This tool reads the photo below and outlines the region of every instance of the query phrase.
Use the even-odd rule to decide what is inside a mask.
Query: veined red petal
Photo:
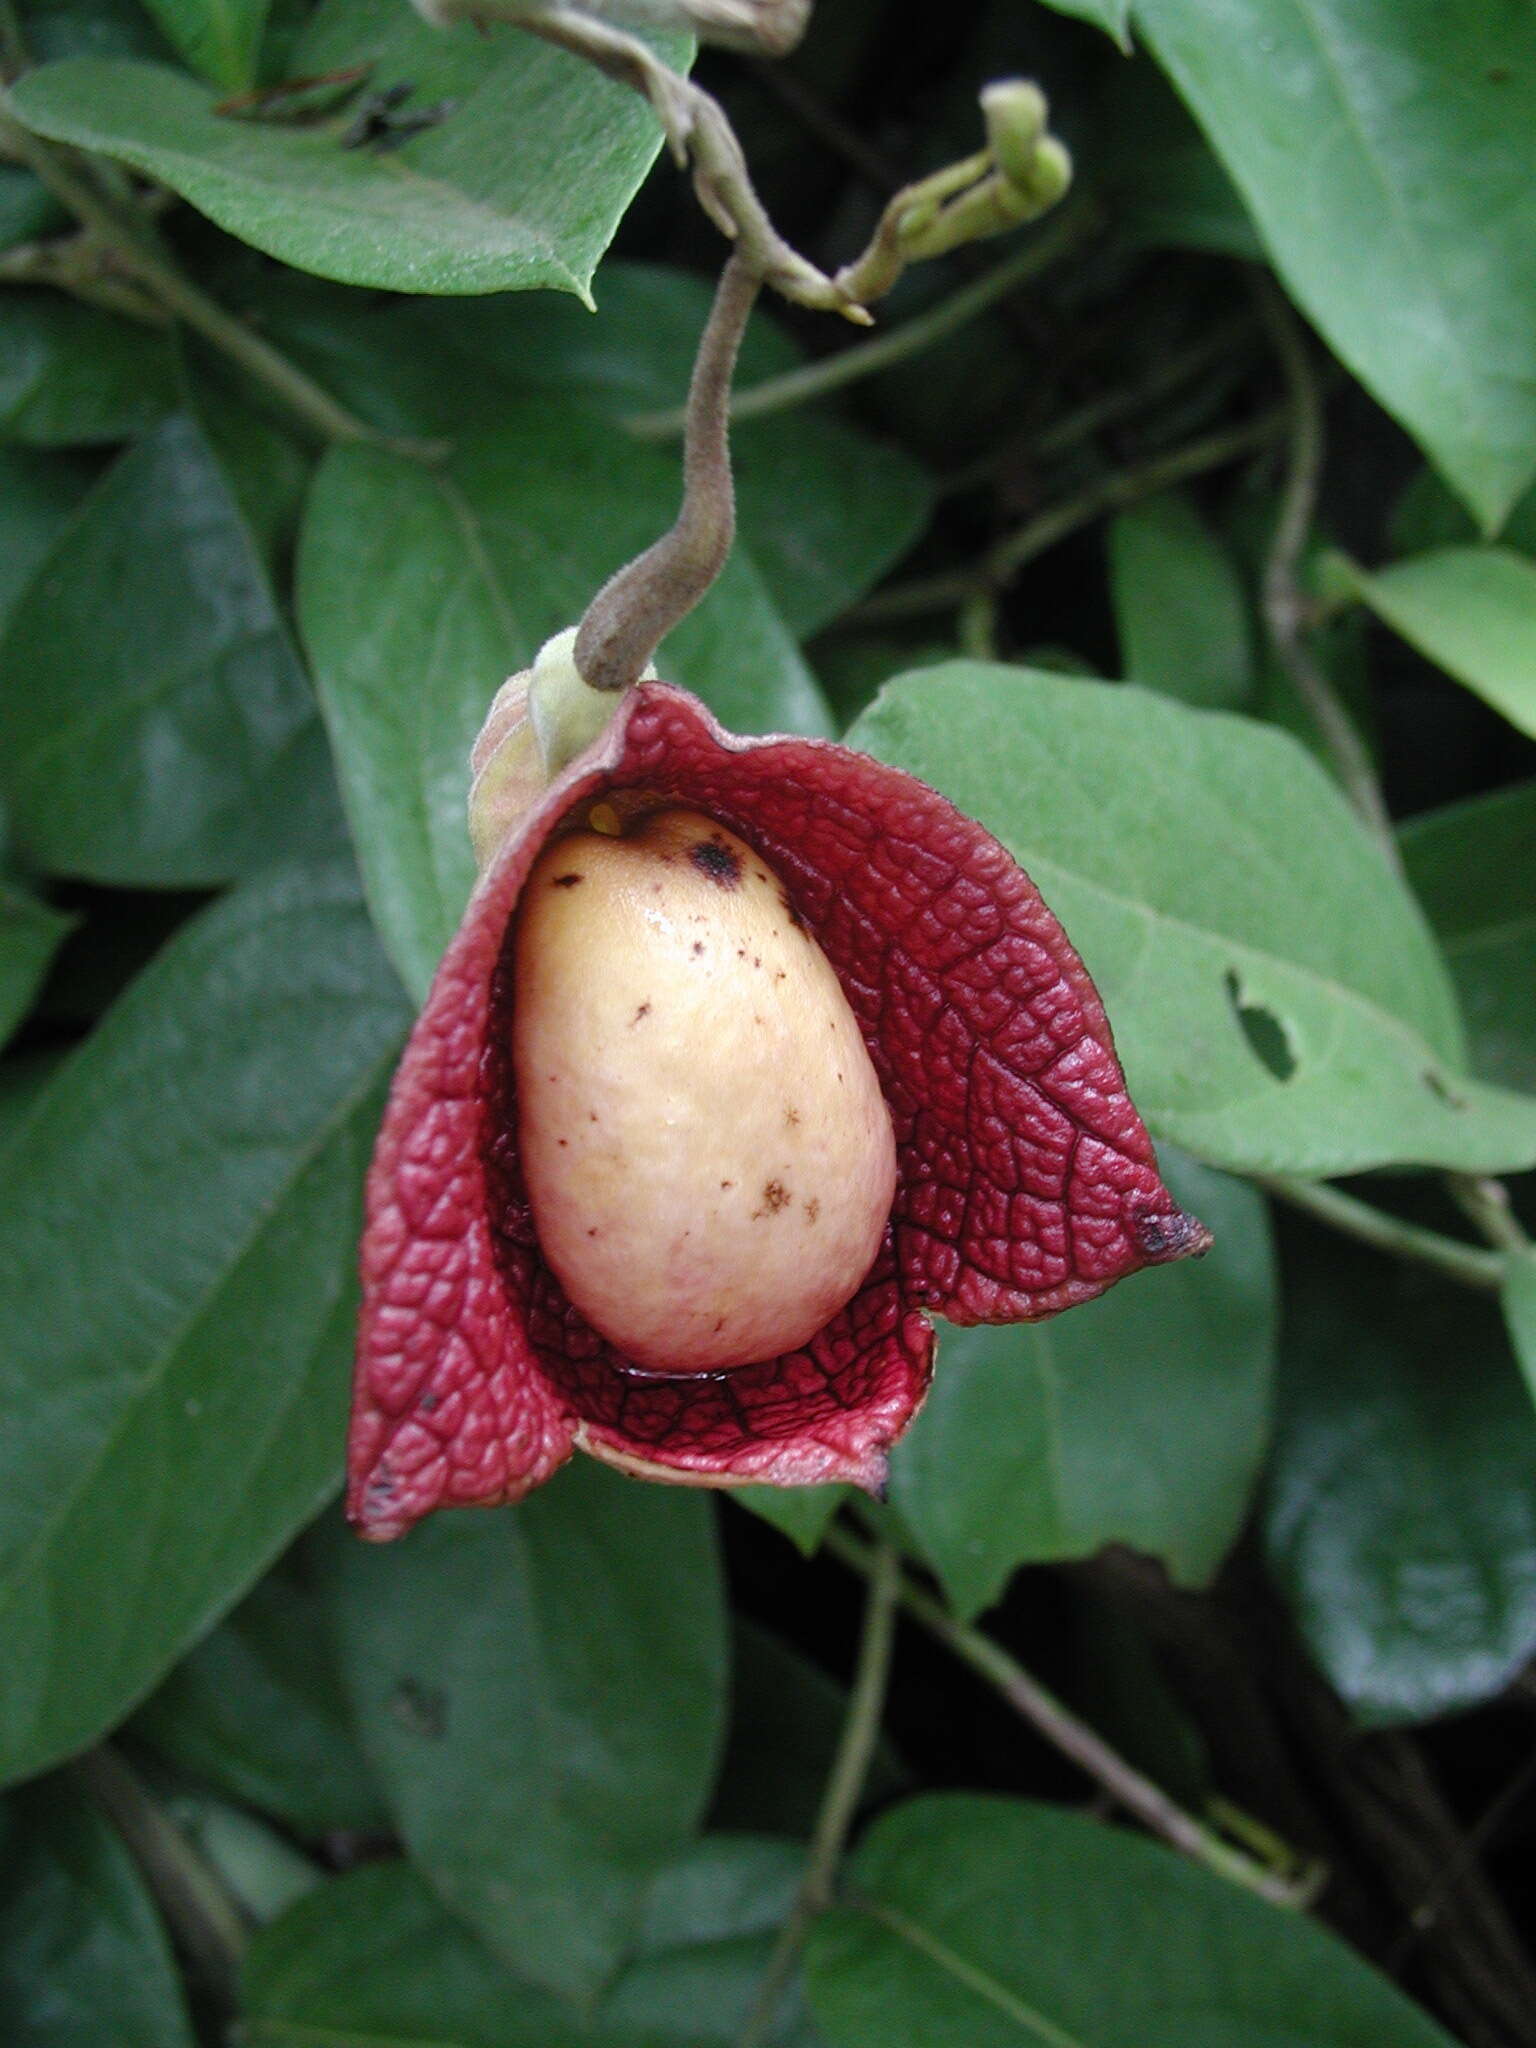
[[[1171,1200],[1124,1084],[1100,1001],[1082,963],[1023,871],[986,831],[916,779],[839,745],[795,738],[742,739],[725,733],[687,693],[649,682],[631,690],[602,738],[568,769],[495,857],[448,951],[399,1071],[370,1177],[348,1508],[367,1535],[393,1536],[435,1506],[513,1500],[548,1476],[576,1444],[627,1468],[694,1484],[846,1480],[872,1487],[927,1386],[932,1341],[925,1310],[961,1323],[1035,1319],[1089,1298],[1129,1271],[1204,1249],[1208,1235]],[[521,1181],[509,1033],[511,925],[524,879],[548,835],[573,808],[635,788],[710,814],[757,848],[774,867],[843,982],[892,1112],[899,1180],[886,1246],[860,1292],[803,1351],[722,1375],[660,1380],[630,1368],[574,1311],[541,1258]]]

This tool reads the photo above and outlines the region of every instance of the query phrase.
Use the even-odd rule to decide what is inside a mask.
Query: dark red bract
[[[436,1507],[509,1502],[546,1480],[577,1446],[627,1469],[686,1484],[882,1482],[888,1451],[922,1402],[933,1360],[932,1312],[960,1324],[1037,1319],[1091,1298],[1131,1270],[1203,1250],[1208,1234],[1170,1199],[1120,1071],[1101,1003],[1082,963],[1024,872],[987,832],[918,780],[842,746],[793,738],[741,739],[723,732],[691,695],[644,682],[499,849],[447,951],[396,1078],[369,1179],[362,1266],[364,1289],[349,1462],[349,1512],[366,1536],[389,1539]],[[579,1317],[542,1259],[520,1172],[510,1038],[512,925],[524,879],[550,833],[572,809],[632,789],[711,814],[761,851],[777,871],[838,974],[863,1031],[894,1122],[899,1186],[881,1253],[860,1290],[804,1350],[721,1374],[659,1379],[636,1371]]]

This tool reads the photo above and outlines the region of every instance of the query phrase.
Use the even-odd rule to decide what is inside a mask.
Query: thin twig
[[[1255,1175],[1255,1183],[1279,1199],[1342,1232],[1380,1250],[1426,1266],[1463,1285],[1483,1291],[1497,1292],[1504,1282],[1507,1260],[1496,1252],[1480,1250],[1437,1232],[1400,1219],[1328,1184],[1284,1175]]]
[[[868,340],[744,388],[733,397],[729,415],[733,424],[809,403],[920,354],[954,333],[1037,275],[1083,240],[1095,217],[1085,205],[1063,210],[1035,237],[999,265],[919,315]],[[641,440],[662,440],[675,436],[685,424],[686,407],[628,417],[624,425]]]
[[[857,1668],[838,1747],[824,1792],[797,1898],[773,1952],[753,2008],[739,2040],[739,2048],[761,2048],[770,2035],[785,1990],[812,1921],[832,1903],[837,1872],[876,1749],[889,1681],[900,1571],[898,1555],[892,1546],[883,1544],[865,1550],[863,1570],[869,1584]]]
[[[1263,577],[1264,614],[1277,658],[1315,722],[1351,803],[1378,843],[1394,872],[1402,873],[1401,858],[1371,754],[1310,643],[1311,607],[1300,582],[1301,564],[1314,521],[1324,459],[1323,411],[1319,389],[1300,326],[1278,288],[1265,278],[1258,287],[1261,310],[1281,364],[1289,395],[1289,457],[1279,513]]]
[[[609,579],[592,601],[581,623],[574,649],[575,667],[593,689],[621,691],[636,681],[666,633],[700,601],[722,569],[734,538],[734,495],[729,446],[729,401],[733,366],[762,281],[739,252],[726,263],[695,361],[689,393],[684,458],[685,487],[682,506],[672,529]]]
[[[1152,1781],[1142,1775],[990,1638],[954,1618],[940,1602],[903,1577],[897,1595],[901,1607],[989,1684],[1054,1747],[1072,1760],[1119,1804],[1166,1842],[1229,1880],[1279,1906],[1296,1908],[1309,1904],[1319,1888],[1320,1874],[1314,1870],[1294,1879],[1263,1868],[1191,1816]],[[874,1570],[877,1552],[835,1523],[825,1534],[825,1546],[838,1558],[866,1577]]]
[[[846,623],[864,625],[924,615],[957,607],[978,590],[999,590],[1030,561],[1101,516],[1227,464],[1270,443],[1285,429],[1285,411],[1272,411],[1239,426],[1224,429],[1100,479],[1058,505],[1035,516],[996,543],[978,566],[911,580],[875,594],[846,615]]]
[[[216,1872],[162,1808],[114,1746],[104,1743],[80,1758],[70,1769],[116,1826],[180,1944],[208,1986],[224,2006],[233,2007],[249,1929],[240,1909]]]
[[[325,443],[370,442],[424,458],[442,453],[435,446],[387,437],[351,413],[303,371],[190,281],[149,240],[149,223],[132,220],[113,206],[91,180],[77,171],[69,156],[0,113],[0,131],[55,196],[73,213],[120,271],[144,287],[163,308],[202,335],[279,399],[299,423]]]
[[[1140,381],[1116,387],[938,478],[938,496],[951,497],[989,482],[1002,470],[1023,460],[1037,460],[1060,456],[1106,429],[1134,416],[1222,359],[1256,327],[1252,314],[1241,315],[1208,332],[1185,349],[1159,355]]]
[[[1496,1178],[1452,1173],[1445,1177],[1450,1194],[1490,1245],[1505,1253],[1520,1254],[1530,1249],[1532,1241],[1515,1214],[1505,1184]]]

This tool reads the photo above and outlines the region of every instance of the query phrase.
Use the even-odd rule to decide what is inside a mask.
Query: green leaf
[[[1358,1719],[1370,1726],[1414,1722],[1464,1710],[1497,1695],[1536,1648],[1536,1422],[1495,1306],[1401,1264],[1331,1243],[1289,1285],[1266,1536],[1271,1568],[1290,1602],[1313,1654]]]
[[[33,172],[17,164],[0,163],[0,250],[9,250],[19,243],[38,240],[67,226],[69,217]]]
[[[175,365],[170,343],[163,332],[51,292],[35,289],[0,290],[0,438],[40,448],[96,445],[128,439],[161,419],[176,403]]]
[[[1433,470],[1424,466],[1404,489],[1392,511],[1389,526],[1389,543],[1393,555],[1417,554],[1476,541],[1480,537],[1476,522]],[[1536,490],[1530,491],[1516,504],[1500,529],[1505,545],[1525,555],[1536,555]]]
[[[244,2038],[255,2048],[313,2048],[317,2041],[371,2048],[583,2048],[590,2038],[561,2001],[515,1978],[449,1914],[410,1863],[395,1861],[362,1866],[312,1892],[251,1940],[243,1973]]]
[[[270,0],[145,0],[150,13],[187,64],[203,78],[226,93],[234,93],[253,84],[257,60]]]
[[[474,873],[465,819],[469,749],[501,680],[529,662],[546,637],[577,620],[603,579],[672,523],[679,489],[674,462],[621,437],[598,415],[527,399],[502,411],[500,424],[433,470],[373,448],[333,450],[318,474],[301,537],[298,590],[301,629],[313,665],[375,919],[408,987],[421,996],[461,915]],[[738,551],[708,598],[664,643],[660,665],[669,678],[696,689],[724,722],[738,729],[827,730],[825,703],[744,553]]]
[[[1536,1251],[1525,1249],[1511,1259],[1503,1291],[1503,1307],[1507,1327],[1519,1366],[1531,1397],[1536,1401]]]
[[[1389,626],[1435,664],[1466,685],[1526,735],[1536,737],[1536,562],[1497,547],[1453,547],[1399,562],[1373,574],[1351,567],[1348,576],[1359,597]]]
[[[708,1795],[722,1730],[725,1681],[724,1617],[709,1503],[691,1494],[635,1485],[583,1459],[512,1512],[439,1514],[401,1546],[375,1550],[347,1536],[330,1551],[343,1665],[362,1736],[410,1852],[450,1907],[527,1979],[576,1998],[594,1994],[634,1938],[646,1887],[688,1838]]]
[[[396,433],[456,438],[496,427],[508,405],[526,412],[530,393],[556,394],[621,421],[682,403],[712,294],[703,280],[664,266],[609,262],[600,275],[596,318],[564,296],[544,293],[503,294],[470,302],[407,301],[386,308],[291,278],[267,282],[257,301],[262,317],[284,347],[361,414]],[[803,639],[864,594],[919,536],[931,510],[931,483],[909,456],[850,427],[830,406],[799,407],[744,424],[732,434],[740,533],[788,626]],[[801,363],[802,351],[760,310],[744,338],[737,376],[740,389]],[[659,446],[679,482],[679,445],[671,440]]]
[[[599,2007],[599,2028],[625,2040],[639,2033],[669,2048],[735,2048],[746,2028],[772,1952],[773,1939],[790,1914],[804,1866],[805,1850],[798,1844],[766,1837],[706,1836],[684,1852],[658,1877],[649,1894],[636,1956]],[[768,2036],[764,2048],[816,2048],[820,2040],[795,1996]]]
[[[1130,49],[1129,26],[1133,0],[1046,0],[1056,11],[1090,23],[1101,28],[1125,50]]]
[[[1343,361],[1417,441],[1487,526],[1495,527],[1536,472],[1536,243],[1529,226],[1529,196],[1536,173],[1536,11],[1516,0],[1135,0],[1136,24],[1195,113],[1237,184],[1288,287]]]
[[[63,938],[72,927],[75,920],[55,912],[29,894],[7,881],[0,869],[0,1047],[4,1044],[26,1013]]]
[[[1178,1582],[1208,1581],[1240,1530],[1267,1439],[1276,1321],[1275,1283],[1265,1204],[1253,1191],[1207,1169],[1165,1156],[1162,1167],[1178,1199],[1212,1228],[1217,1244],[1205,1259],[1144,1274],[1066,1316],[1027,1328],[942,1331],[933,1393],[891,1460],[891,1501],[937,1571],[954,1607],[968,1620],[993,1602],[1021,1564],[1085,1557],[1116,1541],[1163,1561]]]
[[[787,1912],[804,1853],[788,1842],[738,1837],[705,1839],[664,1869],[651,1888],[637,1934],[638,1952],[593,2020],[584,2020],[554,1996],[516,1977],[451,1917],[411,1864],[387,1861],[355,1870],[305,1899],[251,1942],[244,1974],[244,2036],[256,2048],[311,2048],[321,2037],[341,2048],[552,2048],[733,2048],[766,1963],[773,1933]],[[817,2039],[802,2015],[791,2013],[771,2037],[771,2048],[814,2048]]]
[[[1474,1068],[1485,1079],[1536,1094],[1536,1008],[1530,997],[1536,985],[1536,785],[1535,781],[1453,805],[1408,822],[1399,835],[1408,878],[1431,920],[1449,964],[1467,1024]]]
[[[7,1227],[0,1241],[0,1412],[0,1637],[0,1778],[26,1775],[88,1743],[117,1721],[262,1570],[334,1487],[340,1463],[361,1177],[386,1073],[408,1017],[397,986],[377,949],[350,874],[296,867],[251,885],[185,926],[57,1075],[6,1153]]]
[[[0,1153],[13,1142],[40,1099],[61,1061],[61,1055],[54,1051],[0,1061]]]
[[[1119,515],[1109,528],[1111,593],[1125,674],[1143,684],[1201,708],[1242,709],[1253,692],[1253,672],[1246,602],[1236,567],[1205,524],[1192,497],[1172,491]]]
[[[191,1651],[136,1714],[131,1732],[164,1758],[309,1838],[337,1829],[379,1833],[387,1827],[387,1813],[352,1730],[323,1603],[291,1561],[265,1578],[229,1617]]]
[[[826,1528],[850,1493],[844,1486],[821,1485],[801,1487],[747,1486],[731,1489],[730,1499],[783,1533],[805,1557],[813,1556],[819,1548]]]
[[[126,1849],[98,1809],[67,1781],[54,1781],[13,1796],[0,1811],[0,2038],[22,2048],[193,2048],[194,2038],[165,1935]]]
[[[92,480],[90,466],[79,458],[13,448],[0,448],[0,633],[17,597],[65,528]]]
[[[192,886],[215,883],[292,856],[333,850],[336,832],[324,743],[306,678],[247,528],[205,438],[187,418],[169,420],[109,470],[16,604],[0,649],[0,778],[20,850],[39,868],[121,885]]]
[[[942,1794],[904,1804],[877,1822],[850,1866],[859,1903],[829,1912],[812,1933],[806,1964],[812,2010],[837,2048],[1136,2048],[1425,2048],[1451,2048],[1449,2037],[1318,1924],[1276,1908],[1154,1844],[1078,1815],[1000,1798]]]
[[[293,75],[317,75],[368,64],[367,92],[381,95],[405,85],[404,119],[451,101],[448,115],[389,150],[346,145],[352,114],[304,127],[217,114],[219,93],[164,65],[78,57],[32,71],[11,88],[10,108],[33,132],[117,159],[171,187],[226,230],[282,261],[348,283],[414,292],[474,293],[548,286],[586,299],[595,266],[659,147],[660,128],[642,100],[580,60],[509,27],[435,29],[396,0],[325,0],[289,55]],[[688,47],[674,37],[663,46],[674,60]]]
[[[1154,1130],[1214,1164],[1237,1170],[1335,1174],[1398,1161],[1502,1172],[1536,1162],[1536,1105],[1463,1079],[1461,1034],[1449,980],[1418,910],[1321,768],[1293,739],[1247,719],[1194,710],[1143,690],[1067,680],[1000,665],[956,663],[894,681],[851,731],[852,742],[923,777],[995,831],[1033,877],[1093,973],[1111,1018],[1133,1097]]]

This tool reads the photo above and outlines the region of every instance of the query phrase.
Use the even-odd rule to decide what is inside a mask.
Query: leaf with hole
[[[1235,1170],[1331,1175],[1399,1161],[1501,1172],[1536,1164],[1536,1103],[1467,1080],[1453,990],[1422,916],[1319,765],[1293,740],[1246,718],[1194,710],[1138,688],[1083,683],[1000,665],[958,662],[894,680],[852,730],[851,741],[931,782],[996,833],[1026,868],[1082,953],[1105,1001],[1132,1094],[1150,1128],[1213,1163]]]
[[[433,470],[377,449],[336,449],[323,462],[305,516],[298,572],[298,612],[330,733],[351,825],[379,929],[408,986],[420,997],[468,899],[473,867],[465,818],[469,750],[502,679],[529,662],[545,638],[576,621],[605,577],[672,523],[678,492],[673,461],[617,437],[602,417],[551,402],[526,400],[503,409],[499,424]],[[739,730],[828,730],[825,703],[743,551],[738,551],[705,602],[666,639],[659,658],[664,675],[697,691],[725,723]]]
[[[688,1491],[637,1486],[583,1459],[513,1511],[440,1513],[402,1545],[375,1548],[341,1532],[326,1553],[343,1669],[365,1746],[410,1853],[446,1903],[524,1978],[574,1998],[593,1996],[636,1937],[647,1886],[685,1843],[705,1807],[723,1728],[726,1643],[710,1504]]]
[[[643,101],[576,58],[502,24],[479,35],[466,23],[444,33],[393,0],[324,0],[287,55],[293,76],[319,76],[362,66],[367,78],[356,102],[330,119],[302,125],[220,111],[220,93],[167,66],[123,59],[73,58],[29,72],[8,94],[11,111],[37,134],[118,160],[171,188],[230,233],[289,264],[349,283],[413,292],[469,293],[551,286],[586,298],[595,266],[660,145],[660,127]],[[673,60],[686,55],[687,45],[674,36],[662,46]]]
[[[1276,1442],[1272,1458],[1265,1538],[1272,1571],[1289,1601],[1314,1657],[1359,1720],[1369,1725],[1413,1723],[1465,1710],[1498,1695],[1536,1649],[1536,1501],[1529,1479],[1536,1462],[1536,1413],[1513,1362],[1496,1305],[1390,1260],[1331,1242],[1296,1271],[1288,1287]]]
[[[1407,875],[1438,936],[1456,985],[1469,1035],[1474,1069],[1485,1079],[1536,1094],[1536,886],[1536,780],[1450,806],[1409,821],[1398,835]]]
[[[117,1722],[263,1570],[334,1486],[342,1452],[362,1174],[385,1079],[408,1021],[404,1000],[375,943],[350,873],[298,866],[251,884],[186,925],[57,1074],[6,1151],[7,1226],[0,1244],[0,1404],[6,1417],[0,1457],[0,1779],[29,1775],[84,1746]]]
[[[1161,1165],[1176,1198],[1214,1231],[1215,1247],[1204,1259],[1140,1275],[1065,1316],[1021,1329],[941,1330],[938,1369],[928,1401],[891,1460],[891,1500],[963,1617],[969,1619],[997,1598],[1021,1564],[1087,1557],[1116,1541],[1162,1561],[1177,1581],[1199,1584],[1209,1578],[1240,1531],[1267,1439],[1277,1303],[1265,1203],[1242,1184],[1164,1153]]]
[[[824,1916],[811,1935],[806,1966],[811,2009],[835,2048],[1127,2048],[1451,2048],[1450,2039],[1397,1990],[1316,1923],[1276,1908],[1161,1847],[1081,1815],[1007,1799],[954,1794],[922,1798],[898,1807],[876,1823],[850,1863],[851,1902]]]
[[[1288,288],[1345,364],[1416,440],[1486,525],[1495,526],[1536,473],[1536,237],[1530,233],[1529,196],[1536,173],[1536,11],[1517,0],[1191,0],[1135,0],[1135,25],[1180,90],[1232,175]]]

